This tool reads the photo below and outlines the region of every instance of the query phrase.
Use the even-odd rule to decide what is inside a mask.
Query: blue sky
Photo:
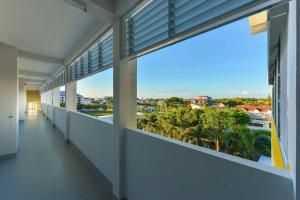
[[[175,96],[187,98],[203,95],[211,96],[215,98],[226,97],[267,97],[269,90],[267,83],[267,36],[266,32],[251,36],[250,32],[248,19],[241,20],[176,44],[138,58],[138,97],[149,98],[162,98]],[[93,97],[112,96],[112,70],[110,69],[78,82],[78,92],[86,96]]]

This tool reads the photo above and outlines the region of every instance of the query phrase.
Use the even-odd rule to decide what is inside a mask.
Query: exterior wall
[[[0,67],[1,71],[0,76],[0,134],[0,156],[4,155],[13,154],[17,152],[18,144],[18,125],[19,121],[18,117],[19,113],[18,102],[18,81],[17,58],[17,49],[13,47],[6,45],[0,43]]]
[[[66,113],[65,109],[57,107],[54,107],[54,123],[57,128],[64,134],[65,134],[66,128],[66,120],[65,115],[66,117]]]
[[[75,112],[69,112],[70,127],[70,138],[71,142],[75,144],[78,149],[97,167],[108,180],[112,182],[113,178],[113,158],[112,154],[113,142],[113,127],[112,123],[105,122],[93,117],[82,114]]]
[[[238,200],[263,200],[267,199],[278,200],[292,200],[292,182],[287,171],[279,170],[271,167],[261,166],[258,163],[242,159],[200,147],[195,146],[156,135],[131,129],[127,129],[126,134],[126,184],[126,195],[128,199],[133,200],[160,200],[171,199],[175,200],[190,199],[205,199],[214,200],[225,199]]]

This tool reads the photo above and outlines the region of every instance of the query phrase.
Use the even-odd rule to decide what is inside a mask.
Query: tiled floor
[[[108,200],[112,199],[111,191],[107,190],[84,161],[81,158],[77,152],[69,145],[65,145],[64,140],[61,134],[57,129],[53,128],[50,122],[40,114],[28,116],[26,121],[20,124],[20,141],[19,150],[16,158],[0,160],[0,200],[95,200]]]

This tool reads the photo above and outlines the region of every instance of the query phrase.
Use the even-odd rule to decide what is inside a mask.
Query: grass
[[[82,113],[89,115],[98,117],[99,116],[112,116],[113,114],[113,112],[109,111],[79,111]]]

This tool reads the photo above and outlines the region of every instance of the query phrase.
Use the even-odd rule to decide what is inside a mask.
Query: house
[[[145,102],[143,98],[137,98],[137,104],[144,104]]]
[[[84,103],[82,104],[90,104],[94,103],[94,98],[84,98]]]
[[[206,96],[197,96],[199,97],[190,100],[190,103],[193,104],[203,104],[212,105],[212,97]]]
[[[190,107],[193,109],[201,109],[203,108],[199,105],[195,104],[190,104]]]
[[[251,123],[249,124],[248,128],[252,129],[256,129],[271,130],[271,126],[272,110],[271,106],[265,106],[259,105],[261,106],[243,105],[238,105],[235,107],[245,110],[249,114],[251,119]]]
[[[60,102],[61,104],[65,104],[66,102],[65,91],[60,91]],[[82,96],[83,95],[77,94],[77,104],[84,104],[84,97]]]
[[[262,105],[258,106],[246,105],[237,105],[236,108],[239,108],[244,110],[250,114],[251,118],[256,119],[270,119],[272,114],[272,108],[273,107],[265,105],[267,106]]]
[[[218,108],[224,108],[226,106],[222,103],[213,103],[213,105],[211,106]]]

